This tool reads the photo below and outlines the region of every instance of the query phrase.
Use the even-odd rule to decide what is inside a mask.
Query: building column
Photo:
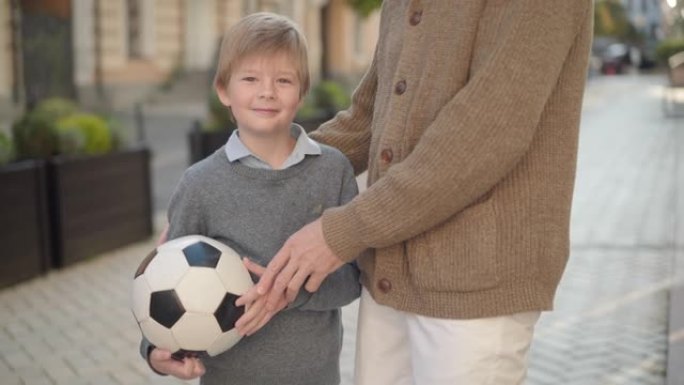
[[[12,60],[14,56],[14,52],[12,52],[12,42],[11,44],[12,35],[10,15],[11,9],[10,4],[10,0],[0,0],[0,100],[10,100],[12,93]]]
[[[140,48],[142,57],[146,59],[153,59],[156,54],[156,38],[155,33],[156,29],[155,16],[155,0],[139,0],[141,25],[140,36]]]
[[[218,2],[219,8],[217,24],[217,36],[220,38],[227,29],[239,20],[243,15],[243,4],[242,0],[217,0]]]
[[[185,69],[190,71],[197,70],[206,70],[210,68],[213,59],[216,42],[215,25],[207,21],[215,20],[216,16],[214,12],[216,8],[216,4],[215,0],[193,0],[185,2],[185,15],[184,56],[183,60]]]
[[[94,0],[72,0],[72,31],[74,83],[76,87],[91,86],[94,82],[95,62],[94,17],[95,7]]]
[[[305,12],[304,17],[301,22],[308,40],[309,56],[309,65],[311,76],[312,85],[316,83],[320,80],[322,72],[322,57],[325,46],[323,40],[322,27],[322,9],[328,2],[328,0],[300,0]]]

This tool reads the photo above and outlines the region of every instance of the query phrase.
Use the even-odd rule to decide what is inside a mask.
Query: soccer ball
[[[156,347],[167,349],[179,357],[206,352],[213,357],[233,347],[242,338],[233,327],[244,311],[244,307],[235,306],[236,299],[254,285],[239,255],[231,248],[215,240],[199,235],[189,235],[172,240],[159,246],[142,261],[135,274],[132,291],[132,308],[134,316],[144,336]]]

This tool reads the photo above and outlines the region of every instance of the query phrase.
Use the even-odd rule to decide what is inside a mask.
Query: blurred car
[[[647,69],[656,66],[655,53],[655,42],[649,41],[631,44],[623,42],[613,37],[609,37],[601,36],[594,39],[591,55],[592,64],[596,72],[603,74],[620,74],[625,72],[629,66],[638,69]]]
[[[626,67],[631,64],[630,47],[623,43],[612,43],[605,47],[605,49],[600,53],[599,58],[601,61],[600,71],[604,74],[621,74],[625,72]]]

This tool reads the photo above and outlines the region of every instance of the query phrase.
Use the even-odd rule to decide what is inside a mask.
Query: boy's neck
[[[242,143],[255,155],[268,164],[274,169],[280,169],[283,164],[292,153],[295,147],[296,141],[291,134],[290,129],[277,133],[277,135],[257,135],[238,129],[238,132]]]

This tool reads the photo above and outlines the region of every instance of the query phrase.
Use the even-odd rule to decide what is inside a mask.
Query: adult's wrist
[[[334,254],[344,262],[350,262],[357,258],[368,247],[361,241],[362,237],[361,225],[356,214],[353,209],[353,207],[345,206],[327,209],[323,214],[321,218],[321,222],[324,239]]]

